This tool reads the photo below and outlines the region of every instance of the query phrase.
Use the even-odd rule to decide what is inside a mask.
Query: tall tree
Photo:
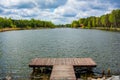
[[[78,28],[80,26],[78,21],[73,21],[71,26],[74,28]]]

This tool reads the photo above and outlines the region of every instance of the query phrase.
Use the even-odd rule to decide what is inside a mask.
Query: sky
[[[51,21],[55,24],[68,24],[72,22],[73,20],[77,20],[81,18],[85,18],[91,16],[100,16],[109,13],[114,9],[120,9],[120,0],[0,0],[0,17],[5,17],[15,19],[29,19],[33,18],[35,19]]]

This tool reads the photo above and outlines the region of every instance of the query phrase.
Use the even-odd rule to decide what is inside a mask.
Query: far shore
[[[2,28],[1,30],[0,28],[0,32],[12,31],[19,30],[32,30],[34,28],[29,29],[23,28]],[[111,31],[120,31],[120,28],[113,28],[101,27],[95,27],[93,28],[89,28],[92,29],[102,30]],[[45,28],[35,28],[38,29],[47,29]],[[90,29],[88,28],[81,28],[84,29]],[[63,26],[63,28],[64,28],[64,27]]]

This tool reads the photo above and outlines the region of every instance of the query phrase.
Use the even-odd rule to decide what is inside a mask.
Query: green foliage
[[[71,24],[57,24],[59,25],[55,25],[59,28],[65,28],[68,27],[66,28],[71,28]]]
[[[82,23],[85,27],[86,28],[100,27],[103,27],[108,29],[111,28],[112,25],[112,28],[120,28],[120,9],[116,9],[118,10],[114,10],[109,14],[103,15],[99,17],[92,16],[90,17],[85,18],[81,18],[77,21],[73,21],[71,25],[72,25],[73,28],[81,27],[80,26]]]
[[[25,29],[38,28],[55,28],[56,27],[52,22],[48,21],[34,20],[36,19],[26,20],[14,20],[10,18],[9,19],[0,17],[0,26],[1,30],[3,28],[18,28]]]
[[[78,28],[80,26],[78,21],[73,21],[71,25],[71,27],[76,28]]]
[[[103,27],[106,26],[106,15],[102,15],[104,16],[101,16],[101,24],[102,22]]]
[[[95,27],[96,25],[96,18],[94,17],[93,16],[91,20],[92,22],[92,26]]]
[[[88,24],[87,26],[90,30],[91,26],[91,21],[88,21]]]
[[[71,27],[71,24],[66,24],[65,26],[67,27]]]
[[[109,19],[110,22],[113,23],[115,19],[114,15],[112,14],[110,14]]]

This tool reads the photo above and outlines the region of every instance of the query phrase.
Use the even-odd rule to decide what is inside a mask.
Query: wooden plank
[[[73,67],[72,65],[54,65],[52,71],[50,78],[50,80],[76,80],[76,79]]]
[[[68,65],[79,66],[83,66],[88,67],[86,66],[91,67],[89,66],[94,67],[96,66],[96,63],[90,58],[36,58],[32,60],[29,65],[30,67],[39,66],[47,66],[60,65]]]

